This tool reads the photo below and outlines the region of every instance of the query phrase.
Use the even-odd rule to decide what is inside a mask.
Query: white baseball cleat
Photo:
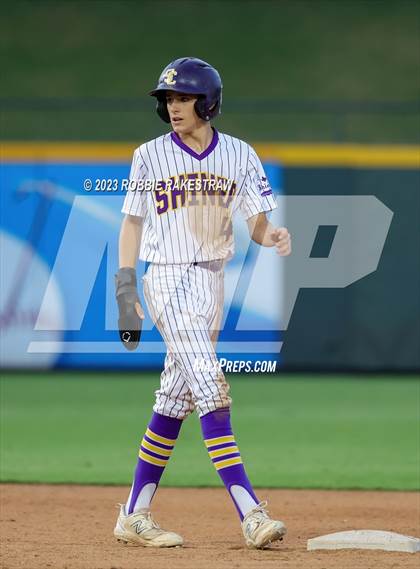
[[[174,547],[183,545],[183,541],[182,537],[173,532],[166,531],[160,528],[152,516],[150,510],[143,510],[126,516],[125,509],[125,504],[120,504],[120,513],[114,531],[114,536],[120,541],[137,546],[154,547]]]
[[[281,541],[286,533],[286,528],[283,522],[270,519],[266,510],[265,509],[267,502],[262,502],[246,514],[242,522],[242,530],[248,547],[252,548],[261,549],[274,541],[280,540]]]

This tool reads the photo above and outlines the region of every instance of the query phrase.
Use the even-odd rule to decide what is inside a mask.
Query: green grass
[[[40,98],[69,99],[141,99],[145,104],[162,68],[177,56],[195,55],[209,61],[222,72],[226,115],[221,116],[220,128],[250,140],[330,140],[343,139],[376,142],[418,142],[418,113],[381,115],[376,114],[341,117],[303,112],[289,115],[228,113],[228,103],[236,99],[257,101],[264,107],[264,100],[313,101],[417,101],[420,89],[419,3],[409,0],[388,1],[358,0],[283,0],[277,3],[270,0],[202,0],[108,1],[94,2],[41,0],[34,2],[1,2],[0,13],[0,46],[7,55],[2,61],[2,97],[35,100]],[[150,102],[150,114],[127,112],[124,104],[115,112],[87,111],[41,112],[31,103],[28,110],[3,111],[1,137],[7,139],[144,139],[156,136],[160,127]]]
[[[420,396],[419,383],[413,378],[396,377],[358,378],[343,376],[323,378],[316,376],[244,376],[230,377],[233,399],[233,425],[249,475],[256,486],[303,488],[376,488],[410,490],[419,488],[420,441],[418,428]],[[131,375],[117,373],[108,375],[74,373],[70,374],[26,375],[4,374],[1,383],[1,481],[100,483],[129,483],[136,458],[136,449],[150,415],[159,374]],[[194,486],[219,485],[218,478],[208,458],[201,440],[198,418],[194,415],[186,421],[174,454],[163,478],[165,485]]]
[[[231,104],[215,122],[215,126],[221,131],[246,140],[251,143],[268,141],[307,142],[330,142],[355,141],[366,144],[389,142],[396,144],[420,144],[420,113],[411,113],[406,115],[366,114],[351,113],[339,116],[326,113],[300,113],[296,112],[274,113],[246,113],[235,110]],[[151,100],[149,111],[105,111],[101,110],[79,111],[3,111],[1,117],[3,133],[1,138],[12,140],[37,140],[114,141],[133,142],[133,147],[169,131],[168,126],[162,122],[154,111],[154,104]]]

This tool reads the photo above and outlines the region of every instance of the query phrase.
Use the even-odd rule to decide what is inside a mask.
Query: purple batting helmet
[[[157,104],[156,109],[161,119],[168,123],[170,122],[169,114],[167,110],[166,97],[166,91],[173,91],[198,96],[195,106],[195,110],[198,116],[207,121],[213,118],[219,114],[222,100],[222,84],[220,76],[216,69],[204,61],[193,57],[183,57],[175,60],[165,67],[160,76],[157,87],[149,95],[157,97]]]

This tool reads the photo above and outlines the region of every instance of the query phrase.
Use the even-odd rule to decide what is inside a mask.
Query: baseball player
[[[120,337],[127,349],[135,349],[139,341],[144,313],[137,294],[136,265],[138,257],[145,261],[147,267],[143,280],[144,295],[149,313],[168,347],[152,417],[141,442],[133,483],[126,504],[122,504],[114,533],[118,540],[136,545],[159,547],[181,546],[184,540],[175,533],[161,529],[150,513],[150,504],[175,445],[185,418],[195,410],[199,414],[204,442],[210,457],[238,512],[246,543],[249,547],[262,548],[286,534],[283,522],[270,519],[265,508],[266,504],[258,499],[247,476],[231,425],[229,386],[218,364],[215,348],[223,307],[223,267],[233,254],[232,215],[238,211],[247,221],[251,238],[262,246],[275,248],[279,255],[290,255],[290,236],[286,228],[274,228],[267,219],[266,213],[277,206],[260,161],[254,150],[245,142],[217,131],[209,122],[221,112],[222,84],[218,72],[206,62],[187,56],[171,62],[163,71],[156,87],[150,94],[156,98],[158,114],[173,130],[135,149],[130,175],[130,184],[134,183],[135,189],[127,192],[122,211],[125,215],[121,228],[119,246],[119,270],[116,276],[116,292],[119,309]],[[196,360],[208,362],[197,370]]]

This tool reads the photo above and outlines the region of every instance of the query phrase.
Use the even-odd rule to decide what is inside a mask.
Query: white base
[[[372,530],[354,530],[334,533],[309,539],[307,543],[307,548],[309,551],[327,549],[327,550],[350,549],[375,549],[389,551],[411,552],[410,553],[420,552],[420,539],[399,534],[393,532]]]

